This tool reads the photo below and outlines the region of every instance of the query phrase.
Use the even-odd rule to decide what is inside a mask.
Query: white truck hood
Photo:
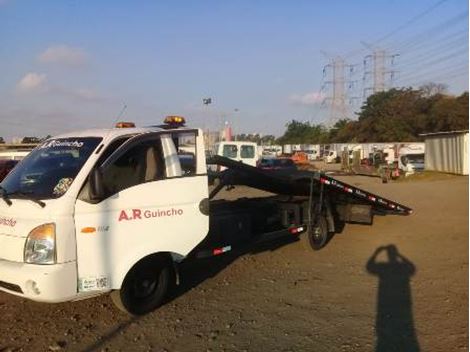
[[[56,200],[49,200],[43,201],[47,204],[44,208],[30,200],[11,198],[12,205],[8,206],[5,201],[0,199],[0,235],[4,235],[18,237],[26,237],[33,228],[42,224],[47,223],[52,221],[52,216],[57,210],[55,206]]]
[[[17,262],[22,262],[25,242],[28,235],[33,229],[40,225],[53,222],[57,224],[56,229],[62,232],[66,226],[62,225],[65,221],[72,222],[73,202],[64,198],[51,200],[45,200],[46,205],[44,208],[30,200],[11,198],[12,206],[7,206],[6,202],[0,199],[0,260],[7,260]],[[67,257],[73,257],[68,252],[61,255],[61,261],[65,261]],[[57,241],[61,241],[59,237],[63,237],[67,234],[61,234],[57,237]],[[71,203],[72,207],[64,205]]]

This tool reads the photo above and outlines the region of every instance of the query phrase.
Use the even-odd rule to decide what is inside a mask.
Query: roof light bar
[[[115,128],[133,128],[135,127],[135,123],[131,122],[118,122],[117,124],[116,122]]]
[[[184,117],[180,116],[172,115],[171,116],[167,116],[164,121],[164,123],[172,126],[179,127],[184,126],[186,122]]]

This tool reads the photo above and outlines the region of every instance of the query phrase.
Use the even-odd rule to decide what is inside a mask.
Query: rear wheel
[[[127,274],[123,282],[120,290],[112,291],[110,295],[113,302],[119,309],[132,315],[141,315],[152,311],[161,306],[169,291],[173,286],[175,282],[175,276],[171,261],[172,260],[161,257],[150,257],[138,262]]]
[[[313,226],[304,234],[302,239],[306,248],[316,250],[318,250],[325,246],[329,238],[329,234],[327,222],[325,217],[321,216],[316,225]]]

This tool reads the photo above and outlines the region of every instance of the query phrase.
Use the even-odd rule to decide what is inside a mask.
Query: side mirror
[[[95,200],[100,200],[104,198],[103,177],[101,172],[99,168],[94,168],[91,172],[89,176],[89,193],[90,199]]]

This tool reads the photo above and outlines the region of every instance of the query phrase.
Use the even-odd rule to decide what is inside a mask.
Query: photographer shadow
[[[366,268],[369,273],[373,275],[377,275],[379,279],[379,285],[377,299],[376,330],[376,352],[398,351],[417,352],[420,350],[414,326],[412,307],[412,299],[410,283],[410,278],[415,274],[416,270],[414,264],[405,257],[399,253],[396,245],[390,245],[377,248],[367,263]],[[377,258],[381,252],[386,252],[387,261],[378,263]]]

